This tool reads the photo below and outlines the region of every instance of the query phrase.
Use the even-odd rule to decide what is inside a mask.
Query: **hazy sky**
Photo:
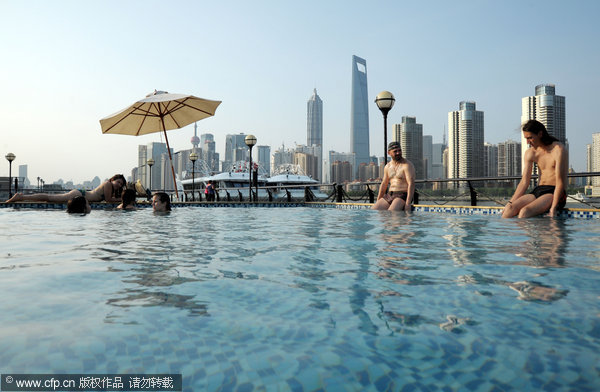
[[[388,117],[388,139],[392,138],[392,125],[406,115],[415,116],[435,142],[441,142],[449,111],[457,110],[460,100],[474,101],[485,114],[485,141],[492,143],[520,139],[521,97],[533,95],[536,84],[555,83],[557,94],[566,97],[567,136],[570,143],[570,162],[576,171],[585,171],[585,147],[600,128],[595,116],[600,90],[599,1],[474,0],[470,1],[284,1],[24,1],[0,0],[0,128],[2,155],[14,152],[13,173],[20,164],[28,164],[28,177],[35,183],[38,176],[50,183],[60,178],[80,183],[97,175],[103,179],[120,172],[128,176],[137,164],[137,145],[163,141],[159,133],[139,137],[101,134],[99,119],[126,107],[155,89],[224,101],[213,117],[198,122],[199,133],[214,133],[218,152],[224,152],[225,134],[254,133],[260,145],[293,147],[295,143],[306,144],[306,105],[315,87],[324,103],[324,151],[349,152],[351,68],[352,54],[367,59],[371,155],[383,155],[383,119],[373,100],[379,91],[390,90],[397,100]],[[177,150],[190,148],[194,125],[168,132],[171,147]],[[0,171],[1,177],[9,174],[6,160]]]

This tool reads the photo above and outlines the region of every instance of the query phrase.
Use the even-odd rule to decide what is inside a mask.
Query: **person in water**
[[[51,194],[43,193],[27,195],[21,193],[17,193],[6,202],[9,203],[19,201],[42,201],[49,202],[64,203],[78,196],[83,196],[89,202],[96,202],[105,201],[110,203],[121,202],[120,192],[126,183],[125,177],[121,174],[116,174],[93,190],[89,191],[82,189],[74,189],[69,192],[62,194]]]
[[[415,170],[413,164],[402,156],[402,149],[398,142],[394,141],[388,144],[388,153],[393,159],[384,167],[384,175],[379,190],[377,200],[371,209],[380,210],[389,210],[398,211],[402,210],[411,211],[415,188]],[[388,182],[390,185],[390,192],[386,193]]]
[[[563,144],[549,134],[543,124],[535,120],[530,120],[522,126],[522,131],[529,147],[524,154],[524,165],[522,177],[512,197],[508,202],[503,211],[502,218],[508,218],[512,217],[527,218],[549,212],[549,217],[554,217],[566,205],[566,193],[565,188],[567,181],[568,154]],[[538,184],[531,193],[525,194],[531,180],[534,162],[537,166],[539,171],[539,180]]]
[[[85,197],[81,196],[77,196],[67,202],[67,213],[87,214],[91,212],[91,207],[89,203]]]
[[[117,206],[116,209],[127,210],[136,210],[136,198],[137,194],[135,190],[131,189],[126,189],[122,194],[122,203]]]
[[[171,211],[171,205],[169,195],[163,192],[158,192],[153,195],[152,201],[153,211],[156,212],[166,212]]]

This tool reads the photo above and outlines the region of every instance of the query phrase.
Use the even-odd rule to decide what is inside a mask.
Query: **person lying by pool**
[[[122,194],[122,203],[117,206],[116,209],[127,210],[136,210],[136,198],[137,194],[135,190],[131,189],[126,189]]]
[[[549,134],[543,124],[535,120],[530,120],[522,126],[522,131],[529,147],[524,154],[524,165],[522,177],[512,197],[504,208],[502,218],[509,218],[518,215],[519,218],[527,218],[549,212],[549,217],[554,217],[565,206],[566,200],[565,188],[567,180],[568,154],[563,144]],[[531,180],[534,162],[537,166],[539,171],[539,183],[530,194],[525,194]]]
[[[78,196],[83,196],[89,202],[97,202],[104,201],[113,203],[121,201],[120,193],[126,182],[125,177],[121,174],[116,174],[93,190],[89,191],[82,189],[74,189],[69,192],[62,194],[51,194],[43,193],[27,195],[20,193],[15,194],[13,197],[6,201],[8,203],[20,201],[42,201],[49,202],[64,203]]]
[[[383,179],[380,186],[377,200],[371,209],[380,210],[389,210],[398,211],[402,210],[411,211],[415,188],[415,169],[412,163],[406,159],[402,157],[402,150],[399,142],[394,141],[388,144],[388,153],[393,159],[385,166]],[[389,182],[390,184],[390,192],[386,193]]]
[[[67,202],[67,213],[87,214],[91,212],[91,207],[89,203],[85,197],[81,196],[78,196],[71,199]]]
[[[153,195],[152,201],[153,211],[156,212],[166,212],[171,211],[171,205],[169,195],[163,192],[158,192]]]

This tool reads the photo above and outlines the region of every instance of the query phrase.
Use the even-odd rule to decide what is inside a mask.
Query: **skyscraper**
[[[593,133],[592,136],[591,158],[592,170],[594,172],[600,172],[600,133]],[[600,186],[600,177],[596,176],[592,178],[592,185],[596,187]]]
[[[322,170],[322,162],[323,152],[322,148],[323,128],[323,103],[321,99],[317,94],[316,87],[312,96],[307,103],[307,146],[311,147],[314,146],[318,149],[318,153],[313,155],[318,156],[318,166],[316,172],[319,175],[314,179],[321,180],[323,179]]]
[[[257,157],[256,159],[260,167],[264,169],[265,173],[269,176],[271,175],[270,158],[271,154],[270,155],[271,146],[261,145],[256,147]]]
[[[566,133],[565,106],[565,97],[561,96],[555,95],[555,84],[541,84],[535,87],[535,96],[531,96],[522,98],[522,110],[521,123],[523,124],[531,119],[541,122],[546,128],[549,134],[557,138],[559,141],[567,146]],[[522,163],[527,146],[528,145],[521,131],[521,157]]]
[[[484,112],[476,110],[476,102],[462,101],[459,105],[459,111],[453,111],[448,113],[448,178],[482,177],[484,173],[484,164],[483,160],[484,154],[483,148],[484,144]]]
[[[423,135],[423,152],[424,178],[426,179],[431,178],[432,172],[433,148],[433,139],[432,135]]]
[[[497,177],[498,175],[499,146],[488,143],[484,143],[484,174],[483,172],[484,177]]]
[[[356,160],[354,168],[355,175],[358,176],[358,168],[361,163],[369,163],[370,148],[369,143],[369,126],[368,105],[367,76],[366,60],[353,55],[352,58],[352,80],[351,103],[351,133],[350,138],[351,146],[351,152],[355,154]]]
[[[521,165],[521,143],[512,140],[508,140],[498,144],[498,176],[517,176],[521,175],[522,166]]]
[[[230,134],[226,135],[225,159],[223,163],[223,167],[222,170],[226,171],[231,169],[232,164],[238,161],[245,161],[249,154],[247,145],[245,144],[245,140],[246,134],[242,133],[238,134]]]
[[[401,124],[394,124],[394,140],[400,142],[403,157],[412,162],[415,168],[415,173],[416,179],[424,179],[423,154],[423,125],[416,123],[416,117],[407,116],[403,116]]]

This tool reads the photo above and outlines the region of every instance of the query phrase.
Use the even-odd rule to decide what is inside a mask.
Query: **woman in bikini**
[[[105,201],[110,203],[119,202],[121,201],[120,193],[126,182],[125,177],[121,174],[117,174],[112,177],[93,190],[89,191],[82,189],[74,189],[67,193],[61,194],[48,194],[44,193],[27,195],[20,193],[15,194],[11,199],[7,200],[7,203],[22,201],[40,201],[62,203],[67,202],[73,198],[81,196],[85,197],[88,202],[96,202]]]

